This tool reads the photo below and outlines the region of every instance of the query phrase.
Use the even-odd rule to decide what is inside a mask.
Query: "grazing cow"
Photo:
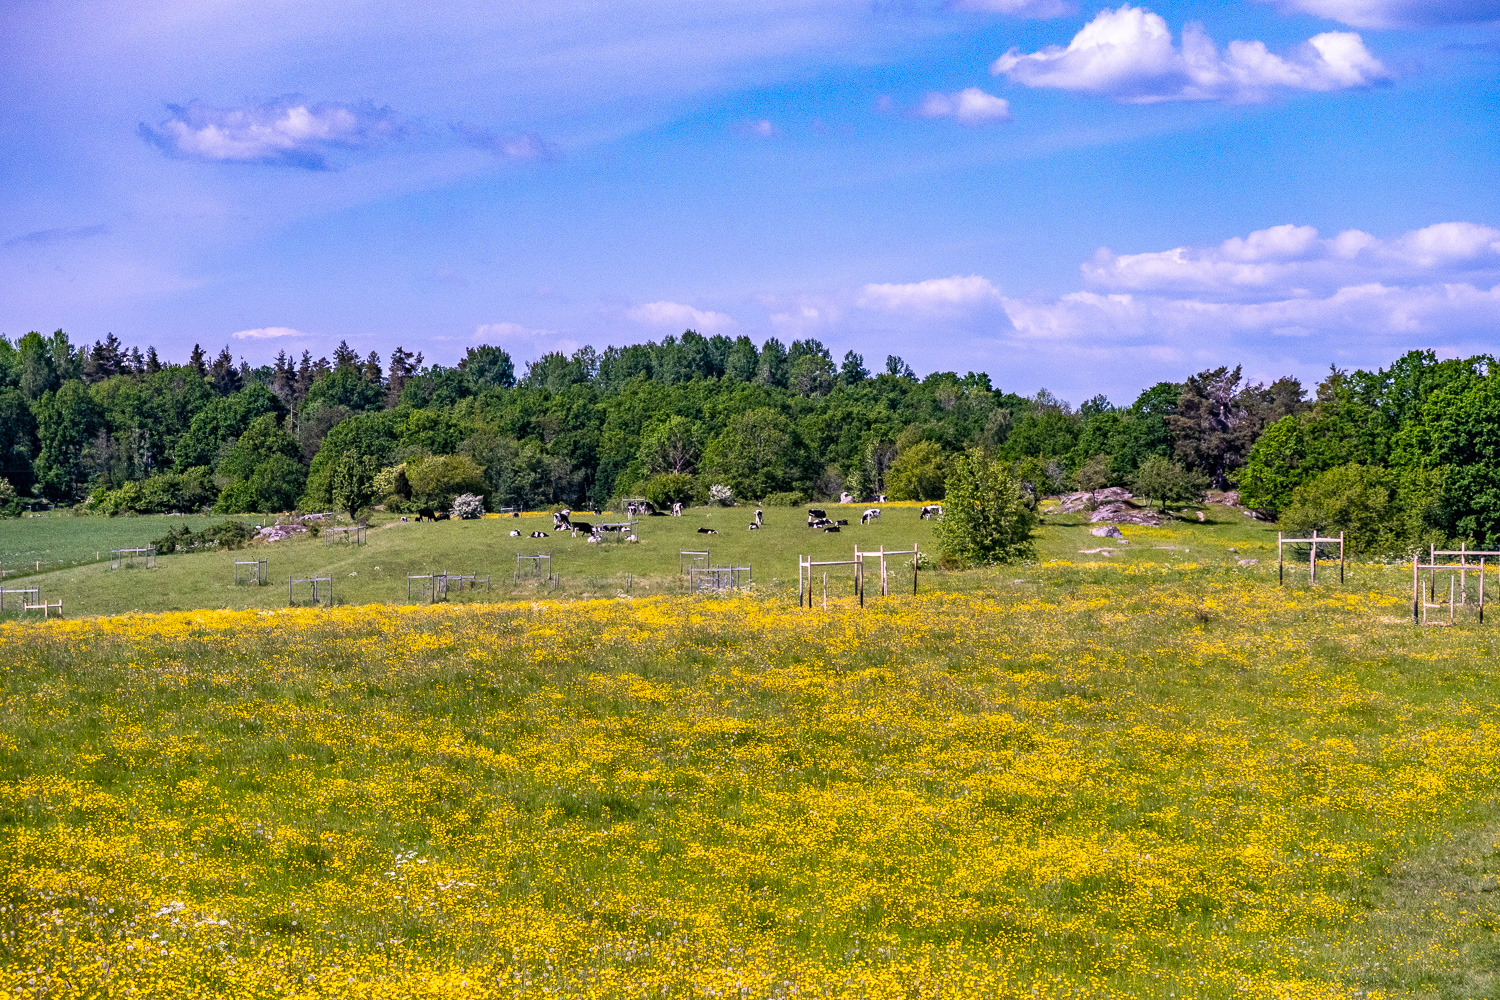
[[[699,527],[696,533],[716,535],[718,533],[715,529],[704,527]]]
[[[877,508],[869,508],[861,515],[861,524],[866,525],[873,521],[879,520],[881,516],[881,511]]]
[[[591,535],[595,532],[592,524],[588,522],[571,522],[570,527],[575,538],[580,531]]]
[[[520,537],[523,533],[518,529],[512,529],[509,533],[509,537]]]
[[[839,526],[835,525],[829,525],[823,529],[825,533],[839,533],[841,530]]]
[[[553,513],[554,531],[560,531],[570,529],[570,519],[571,511],[566,508],[560,511]]]
[[[682,514],[683,506],[681,502],[674,502],[672,506],[672,516],[680,517]]]
[[[920,519],[925,520],[940,516],[943,510],[942,505],[926,505],[921,508],[920,515]]]
[[[638,511],[638,505],[633,502],[626,504],[626,512],[627,517],[635,517]]]
[[[755,522],[758,526],[763,524],[763,509],[757,508],[755,512]]]

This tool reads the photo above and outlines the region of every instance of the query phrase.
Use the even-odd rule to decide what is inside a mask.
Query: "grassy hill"
[[[65,517],[29,518],[0,523],[0,549],[26,554],[47,546],[62,564],[44,562],[41,575],[21,566],[28,585],[40,586],[48,600],[63,600],[68,615],[217,608],[267,608],[287,606],[287,577],[332,576],[338,604],[406,603],[406,575],[447,571],[491,577],[492,591],[451,596],[453,600],[489,600],[548,591],[530,579],[513,586],[517,554],[549,553],[562,588],[552,596],[591,597],[625,594],[628,575],[632,595],[685,592],[688,580],[679,574],[681,550],[709,550],[714,565],[751,565],[759,592],[795,592],[798,555],[820,559],[851,559],[854,548],[921,549],[932,571],[937,567],[931,522],[919,520],[919,505],[883,505],[882,520],[864,527],[857,522],[863,506],[831,507],[831,514],[854,522],[835,535],[808,529],[803,509],[768,508],[763,530],[747,530],[753,512],[745,508],[693,508],[682,517],[642,518],[636,543],[589,544],[585,539],[553,534],[546,515],[421,524],[380,515],[371,523],[366,545],[330,544],[309,535],[240,550],[183,553],[160,557],[156,569],[109,570],[106,551],[112,546],[145,545],[174,526],[212,523],[206,519]],[[1262,573],[1275,555],[1275,530],[1230,508],[1206,507],[1207,522],[1185,521],[1165,529],[1124,529],[1132,544],[1114,547],[1114,555],[1086,552],[1112,543],[1092,536],[1080,516],[1052,516],[1038,536],[1038,559],[1067,578],[1066,562],[1081,565],[1072,574],[1114,573],[1132,567],[1211,566],[1232,574]],[[956,589],[983,587],[1024,574],[1005,570],[987,574],[923,572],[920,585]],[[271,586],[234,586],[234,560],[267,558]],[[829,572],[835,594],[850,588],[838,569]],[[509,537],[516,530],[549,532],[549,538]],[[1238,559],[1258,556],[1260,568],[1239,567]]]

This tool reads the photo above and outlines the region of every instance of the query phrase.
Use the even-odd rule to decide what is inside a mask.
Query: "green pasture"
[[[805,508],[767,508],[764,528],[750,531],[753,508],[691,508],[681,517],[640,518],[635,544],[616,537],[599,544],[551,530],[551,518],[543,514],[469,521],[415,522],[377,513],[363,546],[306,535],[231,551],[211,550],[161,556],[155,568],[109,569],[108,548],[145,545],[174,526],[201,528],[219,519],[208,517],[106,517],[57,515],[0,522],[0,555],[20,573],[5,572],[12,587],[21,575],[50,601],[62,600],[68,616],[206,608],[270,608],[288,604],[288,578],[331,577],[338,604],[407,603],[407,574],[472,574],[490,578],[492,589],[450,594],[450,600],[484,600],[543,593],[566,598],[687,592],[689,579],[680,573],[682,550],[708,550],[712,566],[750,566],[757,591],[795,593],[799,554],[822,560],[850,559],[855,548],[920,549],[924,556],[918,586],[944,589],[1056,587],[1105,582],[1138,574],[1264,576],[1275,573],[1276,528],[1230,507],[1183,507],[1180,518],[1163,528],[1122,527],[1126,542],[1096,537],[1083,516],[1046,514],[1036,536],[1036,560],[975,573],[957,573],[940,568],[931,521],[922,521],[916,506],[882,506],[882,520],[863,527],[857,520],[866,505],[824,505],[832,517],[852,522],[837,534],[807,529]],[[1350,564],[1350,585],[1400,589],[1408,578],[1399,567]],[[268,586],[235,585],[235,560],[267,559]],[[850,569],[818,569],[815,589],[821,598],[823,572],[827,572],[831,597],[851,590]],[[549,554],[556,584],[543,581],[518,555]],[[909,560],[892,561],[892,589],[910,587]],[[1306,578],[1305,562],[1289,569],[1289,581],[1300,585]],[[621,519],[609,512],[577,516],[595,522]],[[1335,565],[1326,567],[1320,581],[1336,579]],[[294,594],[299,601],[309,597],[300,586]],[[539,529],[550,537],[530,538]]]

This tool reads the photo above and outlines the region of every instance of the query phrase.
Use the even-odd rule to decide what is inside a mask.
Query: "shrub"
[[[255,535],[254,529],[243,521],[227,520],[195,532],[186,527],[175,528],[153,542],[158,555],[170,554],[174,552],[218,546],[227,549],[240,548]]]
[[[670,509],[674,503],[688,504],[692,502],[697,485],[693,476],[685,473],[669,473],[650,477],[639,490],[643,496],[659,509]]]
[[[468,454],[414,458],[404,464],[404,474],[410,489],[410,501],[414,508],[447,509],[458,495],[469,493],[488,498],[490,490],[477,463]]]
[[[806,499],[802,494],[795,492],[775,492],[766,495],[761,502],[763,506],[792,507],[801,505]]]
[[[946,559],[959,564],[983,564],[1012,561],[1030,554],[1032,550],[1031,531],[1037,521],[1020,486],[1002,462],[989,459],[976,450],[956,458],[952,463],[945,489],[946,494],[943,514],[936,527],[937,542]]]
[[[7,479],[0,477],[0,517],[19,517],[22,512],[22,506],[16,491]]]
[[[455,519],[478,519],[485,511],[484,499],[480,496],[469,492],[455,497],[450,513],[451,517]]]
[[[923,501],[943,499],[945,494],[945,461],[941,447],[932,441],[920,440],[903,449],[889,469],[886,479],[887,490],[892,500],[918,500]]]
[[[732,506],[736,503],[733,491],[730,487],[722,484],[714,484],[709,487],[708,498],[709,502],[721,506]]]
[[[1418,544],[1425,534],[1421,502],[1416,497],[1417,491],[1406,491],[1414,508],[1410,513],[1399,509],[1397,484],[1392,474],[1381,468],[1352,463],[1325,471],[1291,491],[1291,500],[1280,519],[1285,531],[1304,538],[1316,529],[1320,535],[1337,535],[1344,532],[1346,549],[1352,554],[1395,553]]]
[[[104,489],[96,490],[90,497],[90,506],[96,511],[111,516],[126,513],[149,514],[176,513],[189,513],[201,510],[214,502],[216,491],[205,468],[194,468],[180,474],[171,473],[154,476],[144,480],[128,482],[114,490]]]

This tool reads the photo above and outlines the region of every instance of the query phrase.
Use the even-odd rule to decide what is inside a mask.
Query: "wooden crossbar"
[[[1306,544],[1310,546],[1309,559],[1310,583],[1316,583],[1318,554],[1320,546],[1328,546],[1337,545],[1339,550],[1340,583],[1344,583],[1346,562],[1345,557],[1345,536],[1342,530],[1337,538],[1330,536],[1319,536],[1315,528],[1311,538],[1286,538],[1278,531],[1278,584],[1283,584],[1285,567],[1283,554],[1284,546]]]

